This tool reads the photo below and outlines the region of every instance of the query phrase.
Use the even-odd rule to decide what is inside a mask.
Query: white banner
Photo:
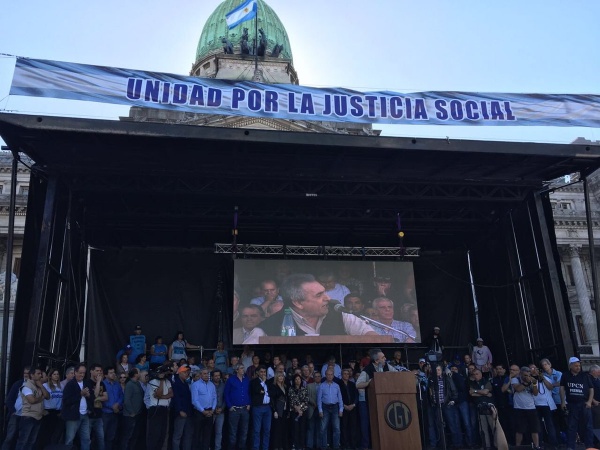
[[[360,92],[342,88],[313,88],[304,86],[231,81],[53,61],[18,58],[9,95],[29,96],[101,102],[105,103],[210,114],[253,116],[288,119],[382,124],[520,126],[561,126],[600,127],[600,95],[475,93],[461,92],[419,92],[415,93],[381,92]]]

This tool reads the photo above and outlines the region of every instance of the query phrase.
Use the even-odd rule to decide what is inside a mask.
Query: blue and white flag
[[[257,0],[248,0],[233,10],[226,14],[226,21],[229,29],[235,28],[235,27],[244,22],[252,19],[256,17],[257,11]]]

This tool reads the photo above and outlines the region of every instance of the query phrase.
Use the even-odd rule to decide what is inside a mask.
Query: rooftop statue
[[[241,53],[244,54],[250,54],[250,49],[248,45],[248,38],[249,40],[248,32],[248,28],[243,28],[243,33],[241,39]]]
[[[223,50],[225,54],[233,54],[233,47],[230,41],[225,37],[223,37],[222,40],[223,46]]]
[[[260,56],[265,56],[267,44],[267,41],[266,34],[262,28],[261,27],[258,31],[260,36],[258,49],[257,50],[257,55]]]

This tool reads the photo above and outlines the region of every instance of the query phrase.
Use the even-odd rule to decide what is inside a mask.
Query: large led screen
[[[252,344],[366,343],[420,343],[421,339],[413,267],[411,262],[324,261],[289,260],[235,260],[233,345]]]

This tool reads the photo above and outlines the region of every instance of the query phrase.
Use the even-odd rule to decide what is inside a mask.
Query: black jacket
[[[265,393],[269,394],[269,406],[273,407],[273,384],[269,384],[265,382],[267,390],[266,392],[262,385],[261,386],[260,378],[256,377],[250,381],[250,390],[251,406],[262,406],[263,404]]]
[[[439,398],[438,379],[437,375],[429,378],[429,389],[430,399],[431,403],[435,405],[440,404],[447,404],[451,401],[455,401],[458,399],[458,395],[456,387],[450,376],[443,374],[442,378],[444,385],[444,398],[442,399]]]
[[[80,416],[79,405],[80,407],[81,393],[82,390],[74,377],[73,379],[66,384],[63,392],[63,396],[61,413],[62,417],[65,421],[74,420],[79,420]],[[94,396],[94,383],[89,379],[87,378],[83,380],[83,386],[88,388],[91,394],[86,398],[87,410],[89,414],[93,410]]]

